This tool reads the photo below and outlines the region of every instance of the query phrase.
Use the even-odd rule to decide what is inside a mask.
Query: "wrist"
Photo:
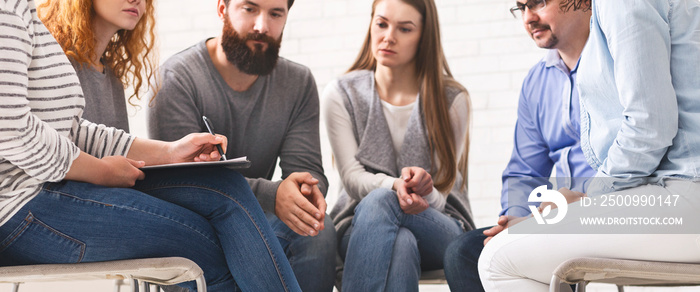
[[[160,164],[170,164],[174,163],[183,162],[184,161],[177,161],[176,156],[176,145],[177,141],[174,141],[170,142],[161,142],[160,149],[160,151],[156,152],[162,155],[156,159],[162,163],[158,163]]]
[[[404,182],[402,179],[398,178],[396,178],[393,183],[392,185],[392,189],[393,191],[397,191],[399,187],[400,184]]]
[[[92,170],[93,174],[89,176],[89,182],[98,185],[102,185],[106,182],[106,178],[111,176],[111,168],[109,164],[106,160],[102,159],[97,159],[97,163],[96,167]]]

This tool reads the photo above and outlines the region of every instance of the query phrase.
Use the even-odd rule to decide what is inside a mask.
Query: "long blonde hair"
[[[144,94],[142,85],[147,84],[146,90],[150,88],[155,89],[155,84],[151,83],[156,72],[157,58],[154,48],[155,37],[154,28],[155,21],[153,0],[145,0],[147,5],[143,16],[133,30],[120,30],[113,36],[101,58],[105,65],[111,69],[124,86],[132,84],[135,92],[129,98],[129,103],[133,105],[132,98],[139,100]],[[81,65],[92,64],[92,57],[95,53],[95,39],[92,22],[96,12],[93,7],[93,0],[45,0],[37,9],[39,17],[63,49],[66,55]]]
[[[470,99],[466,89],[454,79],[447,63],[441,44],[441,40],[437,10],[433,0],[400,0],[412,6],[421,13],[423,21],[423,30],[415,58],[416,69],[420,86],[421,106],[423,111],[430,149],[431,153],[435,153],[441,163],[441,167],[437,169],[433,154],[431,157],[431,167],[434,171],[434,185],[440,192],[447,193],[453,187],[457,177],[456,170],[462,174],[463,180],[460,188],[465,189],[467,181],[467,175],[469,144],[469,125],[467,125],[467,133],[462,157],[456,158],[456,143],[449,117],[449,112],[446,95],[446,87],[455,87],[466,94],[468,112],[471,111]],[[371,26],[370,26],[360,53],[348,72],[359,70],[376,70],[377,62],[371,50]],[[375,0],[373,4],[372,17],[374,17],[376,5],[383,0]]]

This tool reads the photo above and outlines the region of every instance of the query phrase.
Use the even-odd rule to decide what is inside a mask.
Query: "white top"
[[[383,173],[373,173],[366,171],[364,167],[355,157],[359,147],[354,137],[353,128],[350,116],[345,106],[344,101],[336,82],[331,82],[324,90],[322,97],[322,117],[326,125],[329,138],[333,151],[335,166],[339,172],[343,187],[355,193],[366,194],[377,188],[387,188],[391,189],[396,178]],[[395,106],[382,101],[383,110],[392,138],[392,142],[395,150],[400,151],[408,122],[411,112],[416,103],[403,106]],[[466,93],[460,93],[456,97],[449,110],[450,120],[456,141],[457,159],[462,156],[467,132],[468,120],[468,105],[466,101]],[[446,203],[447,193],[442,194],[433,187],[433,192],[425,198],[432,208],[442,212]],[[453,191],[458,190],[463,179],[458,171],[457,178]],[[440,166],[439,160],[436,167]]]
[[[400,153],[407,127],[408,122],[416,102],[416,101],[404,106],[396,106],[388,102],[381,100],[383,112],[386,118],[392,139],[395,152]]]

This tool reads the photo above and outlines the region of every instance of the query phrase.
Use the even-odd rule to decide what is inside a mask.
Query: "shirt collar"
[[[572,70],[569,70],[563,60],[559,54],[558,50],[554,49],[549,49],[547,54],[544,58],[545,66],[549,68],[550,67],[556,67],[567,74],[571,74],[576,73],[578,67],[580,62],[580,57],[575,66]]]

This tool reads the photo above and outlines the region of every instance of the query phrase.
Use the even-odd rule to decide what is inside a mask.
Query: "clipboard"
[[[248,160],[246,156],[230,159],[223,161],[192,162],[186,162],[169,164],[146,166],[139,169],[143,170],[147,170],[164,169],[174,168],[197,167],[213,167],[222,166],[231,169],[242,169],[249,168],[252,163]]]

